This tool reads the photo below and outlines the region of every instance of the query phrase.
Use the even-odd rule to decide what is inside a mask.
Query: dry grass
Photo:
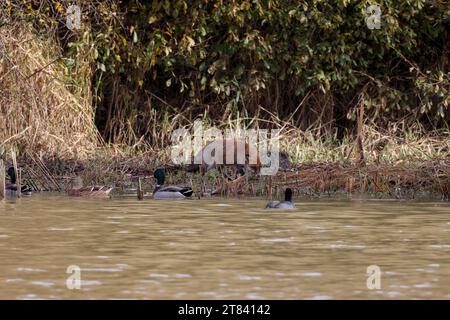
[[[438,195],[445,199],[450,199],[450,161],[443,160],[438,161],[397,165],[373,164],[362,167],[351,165],[342,165],[338,163],[312,164],[299,165],[294,172],[281,173],[273,180],[279,191],[288,186],[292,188],[299,194],[319,195],[340,192],[351,194],[356,193],[366,193],[402,199],[418,197],[422,195]]]
[[[1,48],[0,65],[0,145],[6,149],[12,145],[18,146],[20,152],[29,151],[37,151],[51,155],[57,155],[62,158],[87,158],[97,147],[99,140],[97,131],[94,122],[94,115],[91,104],[91,95],[89,83],[82,85],[74,83],[68,74],[75,72],[80,72],[80,66],[85,66],[81,72],[89,79],[91,75],[89,66],[78,61],[78,70],[68,70],[60,59],[60,50],[50,37],[45,36],[41,38],[34,34],[31,27],[21,24],[7,24],[0,28],[0,44]],[[81,78],[82,74],[76,75]]]
[[[372,123],[364,124],[363,137],[363,145],[365,164],[379,164],[394,165],[408,163],[422,163],[428,161],[450,160],[450,132],[446,130],[427,132],[418,122],[408,125],[404,122],[391,123],[387,129],[380,128]],[[358,152],[356,134],[349,133],[339,140],[335,134],[322,135],[316,130],[303,131],[297,128],[291,123],[284,122],[278,119],[269,122],[259,119],[244,119],[236,118],[216,125],[223,133],[225,129],[229,130],[239,137],[243,129],[252,128],[257,130],[269,127],[280,129],[280,149],[288,153],[293,164],[314,163],[329,163],[358,164]],[[166,164],[170,162],[171,143],[167,142],[159,148],[154,149],[158,154],[161,162]],[[171,130],[177,129],[175,120],[167,129],[169,130],[158,134],[170,138]],[[204,121],[203,130],[208,130],[212,126]],[[184,127],[193,135],[192,124]],[[253,120],[249,125],[249,120]]]
[[[406,128],[402,123],[390,124],[388,129],[384,130],[373,125],[364,125],[364,139],[363,143],[366,164],[395,164],[433,161],[441,159],[450,159],[450,132],[427,132],[417,123]],[[334,136],[316,136],[313,131],[305,132],[294,129],[285,133],[285,137],[282,141],[283,148],[289,151],[295,163],[328,162],[355,163],[357,157],[356,136],[348,135],[339,140]]]

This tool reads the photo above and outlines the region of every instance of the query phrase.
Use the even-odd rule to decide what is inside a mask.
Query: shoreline
[[[280,170],[275,176],[259,176],[254,172],[249,172],[242,181],[231,185],[216,169],[209,171],[204,178],[205,187],[208,192],[222,188],[222,192],[214,197],[262,196],[268,198],[276,198],[282,195],[284,188],[291,187],[295,196],[303,196],[312,198],[345,195],[351,196],[362,195],[369,198],[413,199],[424,198],[450,200],[450,158],[426,161],[420,160],[394,164],[378,163],[369,163],[363,166],[351,163],[335,162],[315,162],[295,164],[288,170]],[[80,160],[42,159],[41,165],[22,157],[17,161],[24,170],[23,181],[29,181],[47,191],[58,191],[52,181],[56,181],[63,193],[70,185],[73,178],[77,176],[82,177],[85,185],[114,185],[114,194],[131,194],[137,187],[139,177],[142,182],[144,191],[148,194],[155,186],[153,172],[156,167],[164,167],[167,172],[167,184],[185,184],[193,187],[196,198],[199,194],[201,175],[197,172],[186,172],[185,168],[153,161],[156,157],[148,153],[133,157],[109,158],[100,158],[88,160]]]

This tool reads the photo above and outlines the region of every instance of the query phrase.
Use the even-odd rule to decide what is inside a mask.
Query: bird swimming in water
[[[89,186],[83,186],[83,181],[81,177],[78,176],[73,179],[73,184],[71,188],[66,191],[68,196],[75,197],[79,197],[96,198],[100,199],[105,198],[110,198],[110,193],[114,188],[110,186],[103,185]]]
[[[292,201],[292,189],[288,188],[285,191],[285,197],[284,201],[272,201],[270,202],[266,205],[266,209],[294,209],[295,207],[293,202]]]
[[[188,198],[192,196],[193,192],[192,188],[185,186],[168,185],[164,185],[165,179],[165,170],[160,168],[154,171],[154,176],[157,180],[157,184],[154,190],[153,195],[153,199],[179,199]]]

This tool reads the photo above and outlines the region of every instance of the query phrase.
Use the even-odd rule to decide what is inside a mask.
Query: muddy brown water
[[[109,200],[72,199],[61,196],[36,195],[30,198],[12,199],[0,203],[0,298],[15,299],[344,299],[348,298],[369,299],[450,298],[450,204],[445,202],[422,202],[324,199],[316,200],[298,200],[296,210],[283,212],[262,210],[266,201],[262,199],[213,199],[170,201],[147,200],[139,202],[133,198],[116,198]],[[377,265],[381,272],[381,289],[369,290],[367,286],[367,266]],[[66,273],[69,266],[80,267],[80,289],[67,289],[67,278],[74,274]]]

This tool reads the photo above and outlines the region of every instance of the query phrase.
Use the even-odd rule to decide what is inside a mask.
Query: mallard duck
[[[14,168],[15,167],[10,167],[7,172],[8,175],[10,179],[10,183],[6,184],[6,193],[9,195],[15,196],[17,193],[17,181],[16,172]],[[21,186],[21,194],[24,195],[31,195],[32,193],[32,188],[26,184]]]
[[[153,192],[153,199],[179,199],[188,198],[192,196],[193,192],[192,188],[185,186],[168,185],[164,185],[165,179],[165,173],[163,169],[158,169],[154,171],[154,176],[157,180],[157,184]]]
[[[266,205],[266,209],[294,209],[295,207],[292,201],[292,190],[289,188],[288,187],[285,191],[285,200],[283,201],[272,201],[270,202]]]
[[[114,187],[102,185],[96,186],[83,186],[83,182],[81,177],[75,177],[73,187],[67,191],[67,195],[74,197],[78,197],[101,198],[109,198],[110,194]]]

